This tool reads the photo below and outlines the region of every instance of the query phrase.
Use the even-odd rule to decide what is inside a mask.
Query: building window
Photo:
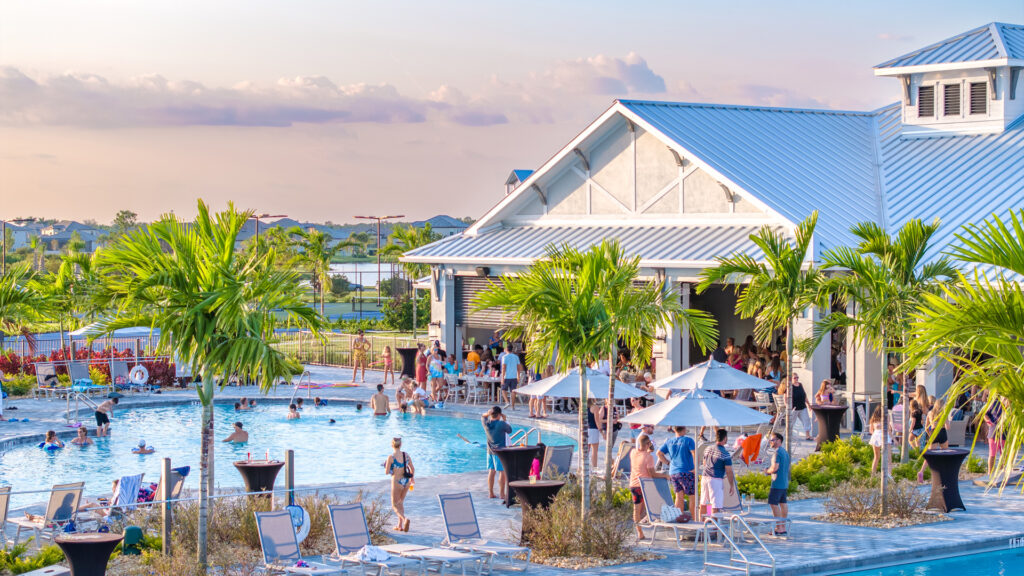
[[[970,114],[987,114],[987,82],[970,83],[970,99],[969,108]]]
[[[933,117],[935,114],[935,90],[934,86],[920,86],[918,89],[918,117]]]
[[[943,86],[943,110],[944,116],[960,116],[961,112],[961,88],[960,84],[947,84]]]

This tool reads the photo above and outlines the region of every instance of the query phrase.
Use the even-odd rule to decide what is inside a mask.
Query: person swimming
[[[243,430],[243,423],[239,421],[234,423],[234,429],[232,433],[222,441],[238,444],[246,443],[249,439],[249,435],[247,431]]]
[[[57,436],[55,430],[50,430],[46,432],[45,441],[39,444],[39,448],[46,450],[58,450],[64,448],[64,444]]]
[[[468,444],[476,446],[484,446],[483,444],[477,441],[472,441],[463,436],[461,433],[457,433],[456,436]]]
[[[327,400],[320,397],[315,397],[314,400],[314,407],[326,407],[327,405]]]
[[[84,426],[78,427],[77,436],[75,439],[71,441],[71,444],[79,446],[85,446],[92,445],[93,441],[89,438],[88,433],[88,429]]]
[[[146,441],[144,439],[140,439],[138,443],[137,447],[132,449],[132,453],[142,455],[151,454],[155,452],[155,449],[146,445]]]
[[[293,419],[300,419],[301,415],[298,413],[296,404],[289,404],[289,411],[286,418],[290,420]]]

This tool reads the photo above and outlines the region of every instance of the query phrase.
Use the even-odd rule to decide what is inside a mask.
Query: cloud
[[[666,92],[665,80],[649,68],[645,59],[632,51],[624,59],[603,55],[559,62],[543,74],[543,78],[551,83],[554,88],[566,91],[598,95],[624,96],[632,93],[653,94]]]
[[[340,86],[323,76],[301,76],[282,79],[267,87],[244,81],[227,88],[213,88],[194,81],[171,81],[159,75],[146,75],[115,83],[92,73],[67,73],[43,77],[32,77],[15,67],[0,67],[0,125],[62,125],[110,128],[133,126],[259,126],[282,127],[300,123],[420,123],[433,115],[461,124],[476,126],[507,122],[501,111],[485,109],[481,103],[467,102],[463,105],[439,100],[414,98],[402,94],[392,85],[362,83]]]
[[[767,106],[815,108],[827,108],[826,102],[798,93],[786,88],[776,86],[756,84],[745,84],[737,87],[736,94],[743,103]]]

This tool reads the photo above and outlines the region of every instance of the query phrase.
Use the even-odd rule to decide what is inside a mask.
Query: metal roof
[[[619,101],[623,106],[689,153],[793,223],[799,223],[815,209],[820,210],[816,238],[821,249],[854,242],[849,230],[853,223],[869,220],[881,221],[875,148],[875,113],[635,101]]]
[[[936,64],[948,64],[1003,59],[1024,59],[1024,26],[993,22],[890,60],[876,66],[875,69],[897,68]]]
[[[884,170],[887,227],[893,232],[912,218],[932,219],[940,217],[942,224],[925,261],[935,258],[947,245],[956,241],[955,236],[966,223],[978,224],[995,214],[1006,220],[1010,209],[1024,207],[1024,122],[1018,121],[1001,133],[977,135],[953,135],[925,138],[900,138],[900,106],[893,106],[879,113],[879,144]]]
[[[741,251],[759,259],[763,254],[749,238],[759,227],[750,225],[730,225],[726,223],[721,226],[697,225],[545,226],[531,225],[498,228],[475,235],[456,235],[413,250],[405,254],[403,261],[444,262],[461,261],[522,263],[544,257],[547,246],[568,244],[583,250],[606,239],[618,239],[627,255],[640,255],[642,263],[708,263],[720,256],[726,256]],[[780,233],[789,234],[780,228]]]
[[[426,220],[413,222],[412,225],[415,227],[422,227],[429,222],[432,228],[449,228],[466,229],[469,225],[462,221],[447,215],[437,215]]]

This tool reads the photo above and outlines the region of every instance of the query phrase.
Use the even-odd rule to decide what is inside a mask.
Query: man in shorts
[[[790,466],[791,458],[784,446],[783,436],[778,432],[773,432],[769,439],[769,446],[775,450],[771,460],[771,464],[766,470],[766,474],[770,475],[772,479],[769,492],[768,501],[774,517],[784,519],[788,518],[788,508],[787,497],[790,478]],[[778,522],[775,528],[774,535],[787,535],[786,522]]]
[[[732,494],[735,490],[735,480],[733,472],[731,456],[726,446],[728,439],[728,432],[724,429],[718,429],[716,433],[716,444],[708,448],[704,453],[701,483],[701,504],[706,505],[710,504],[714,512],[719,512],[724,508],[725,490]]]
[[[488,473],[487,479],[489,498],[497,498],[494,492],[494,484],[495,476],[498,476],[500,498],[506,499],[506,474],[498,457],[493,453],[493,449],[505,448],[507,444],[507,435],[512,432],[511,426],[507,423],[506,418],[500,407],[496,406],[484,413],[481,419],[487,438],[487,459],[486,466]]]
[[[696,445],[694,439],[686,435],[687,429],[683,426],[675,426],[671,428],[676,435],[668,440],[659,448],[657,456],[659,461],[669,466],[669,478],[675,492],[675,506],[681,510],[685,509],[686,501],[689,500],[689,510],[692,518],[696,518],[695,481],[695,474],[694,470]]]
[[[513,353],[509,344],[505,349],[505,353],[501,357],[500,361],[501,369],[501,394],[506,403],[506,407],[510,407],[514,411],[516,403],[516,395],[514,392],[518,385],[519,374],[523,371],[523,367],[517,354]]]
[[[95,413],[95,419],[97,426],[97,437],[109,436],[109,428],[110,424],[109,415],[112,414],[113,408],[118,402],[118,398],[114,397],[106,400],[97,407]]]

